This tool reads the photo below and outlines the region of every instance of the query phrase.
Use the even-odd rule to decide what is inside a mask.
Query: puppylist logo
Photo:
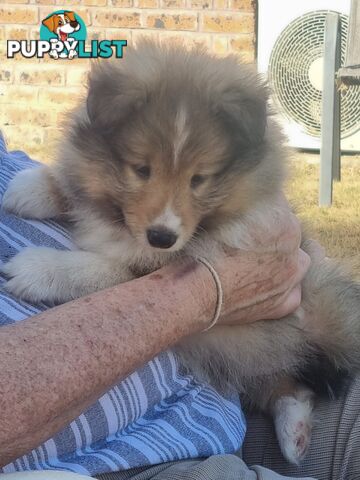
[[[127,40],[92,40],[88,49],[85,43],[87,34],[85,24],[81,17],[73,11],[65,10],[59,10],[46,17],[42,22],[40,29],[40,40],[7,40],[7,57],[12,59],[16,55],[20,55],[26,58],[43,58],[47,55],[54,59],[67,59],[71,60],[75,58],[109,58],[114,55],[117,58],[123,58],[123,50],[127,45]]]

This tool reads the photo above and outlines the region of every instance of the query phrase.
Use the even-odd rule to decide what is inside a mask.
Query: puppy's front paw
[[[69,289],[69,285],[65,280],[66,276],[62,270],[62,265],[60,257],[63,252],[43,247],[28,247],[11,259],[8,263],[1,265],[0,271],[10,279],[5,283],[3,288],[15,296],[33,303],[44,302],[52,304],[68,301],[72,299]]]
[[[313,404],[311,396],[307,395],[300,398],[289,396],[280,397],[276,402],[274,410],[275,427],[279,444],[284,457],[292,464],[299,465],[305,456],[311,441],[312,423],[312,414]]]
[[[53,217],[59,214],[59,204],[57,200],[55,192],[50,183],[47,167],[38,167],[21,171],[10,181],[7,189],[3,196],[2,203],[2,208],[6,211],[25,218],[32,218],[41,219]]]

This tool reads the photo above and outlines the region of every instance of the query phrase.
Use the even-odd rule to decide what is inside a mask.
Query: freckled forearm
[[[194,268],[188,266],[180,267],[168,267],[146,277],[100,292],[53,309],[15,325],[2,327],[0,331],[0,439],[0,464],[4,465],[34,448],[63,428],[115,384],[159,353],[171,346],[185,336],[203,329],[210,323],[215,308],[216,296],[211,277],[203,266],[197,264]]]

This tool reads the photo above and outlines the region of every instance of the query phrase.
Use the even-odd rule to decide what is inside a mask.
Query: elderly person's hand
[[[277,211],[267,227],[271,225],[270,229],[255,225],[252,237],[252,248],[245,250],[229,250],[217,261],[215,268],[220,277],[224,295],[224,302],[218,323],[225,324],[235,324],[248,323],[259,320],[280,318],[293,312],[297,309],[301,301],[301,283],[310,265],[310,256],[300,248],[301,238],[301,229],[299,221],[283,201],[283,208]],[[311,257],[321,259],[325,253],[315,241],[310,241]]]

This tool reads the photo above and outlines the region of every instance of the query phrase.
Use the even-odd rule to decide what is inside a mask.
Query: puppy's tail
[[[305,330],[310,343],[313,347],[314,355],[306,369],[301,371],[300,378],[318,393],[337,394],[346,381],[360,371],[360,283],[354,280],[350,272],[333,260],[327,259],[317,263],[315,259],[303,283],[303,296],[302,307],[304,311]],[[306,244],[302,247],[306,250]]]

